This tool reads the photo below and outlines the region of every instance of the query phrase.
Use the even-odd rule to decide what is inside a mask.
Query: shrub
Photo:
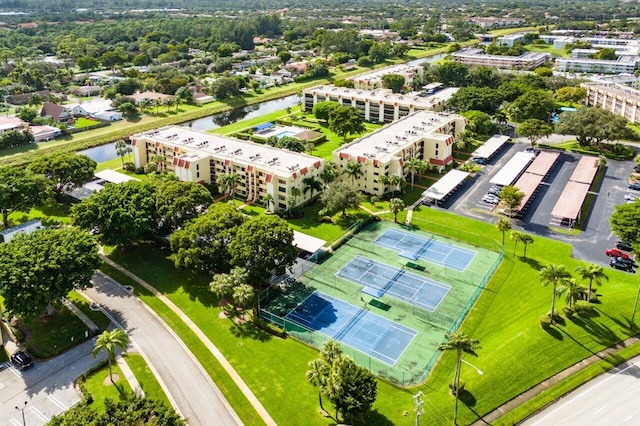
[[[322,223],[333,223],[333,219],[329,216],[325,216],[327,215],[323,216],[319,216],[317,219],[317,222]]]
[[[135,166],[134,163],[130,162],[125,162],[123,168],[125,171],[129,171],[131,172],[135,170]]]
[[[548,330],[551,326],[551,319],[548,314],[547,316],[546,314],[542,316],[541,316],[539,322],[540,320],[540,325],[543,330]]]
[[[580,315],[581,314],[589,313],[593,311],[594,311],[595,307],[591,304],[585,301],[577,301],[574,306],[574,310],[576,314]]]
[[[572,307],[566,306],[565,306],[562,308],[564,313],[567,318],[571,318],[574,315],[575,311]]]

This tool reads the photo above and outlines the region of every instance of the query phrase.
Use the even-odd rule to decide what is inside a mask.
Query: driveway
[[[105,358],[103,354],[94,360],[92,353],[95,342],[93,338],[50,360],[41,362],[36,361],[33,367],[21,372],[8,364],[2,365],[3,369],[0,373],[0,426],[19,426],[23,425],[21,412],[14,407],[24,408],[25,423],[30,426],[37,426],[42,425],[49,421],[53,416],[61,413],[80,401],[80,396],[74,387],[75,379]]]
[[[131,337],[132,342],[153,367],[155,373],[182,416],[186,418],[190,426],[227,425],[242,424],[239,419],[204,369],[182,342],[150,309],[123,287],[101,273],[96,273],[92,281],[95,287],[84,291],[92,300],[98,303],[120,324]]]

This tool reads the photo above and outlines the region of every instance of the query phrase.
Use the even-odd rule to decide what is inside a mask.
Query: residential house
[[[49,102],[45,102],[41,111],[40,116],[44,118],[50,118],[56,123],[60,123],[66,121],[73,116],[69,111],[62,106],[54,103]]]

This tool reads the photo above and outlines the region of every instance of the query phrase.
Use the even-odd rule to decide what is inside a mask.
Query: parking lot
[[[514,229],[519,229],[529,233],[567,242],[572,245],[574,257],[587,261],[608,266],[609,258],[603,254],[606,248],[615,247],[616,237],[610,232],[609,217],[613,213],[615,206],[627,202],[624,197],[640,196],[640,190],[627,189],[630,174],[633,168],[633,161],[623,161],[607,160],[607,169],[600,187],[593,193],[595,197],[585,227],[576,235],[556,231],[557,226],[552,219],[551,213],[582,156],[578,154],[562,152],[553,168],[545,180],[540,185],[534,197],[521,217],[513,220]],[[466,216],[493,223],[503,216],[499,215],[495,204],[483,200],[492,187],[490,180],[516,153],[524,151],[531,146],[528,142],[522,140],[504,147],[476,176],[462,186],[443,203],[434,208],[440,208]]]

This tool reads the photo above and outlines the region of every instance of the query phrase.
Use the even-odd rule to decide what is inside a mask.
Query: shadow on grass
[[[524,258],[520,257],[519,259],[524,263],[528,264],[530,266],[536,270],[540,270],[542,266],[538,260],[531,258]]]
[[[244,322],[239,324],[235,323],[230,327],[230,331],[235,337],[242,338],[250,338],[261,342],[265,342],[271,340],[272,336],[268,333],[261,329],[257,327],[251,322]]]
[[[369,414],[366,420],[366,425],[386,426],[390,426],[396,424],[393,422],[384,415],[376,410],[372,410]]]
[[[548,334],[557,340],[563,340],[563,336],[560,332],[559,330],[554,327],[550,327],[546,329],[542,329]]]

